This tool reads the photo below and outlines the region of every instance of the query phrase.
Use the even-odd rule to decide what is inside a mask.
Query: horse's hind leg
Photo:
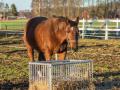
[[[32,47],[27,47],[28,55],[30,59],[31,62],[35,61],[34,60],[34,49],[33,51]]]
[[[26,39],[27,38],[23,38],[24,40],[24,42],[27,48],[27,52],[31,62],[34,61],[34,50],[33,49],[29,44]]]
[[[40,52],[39,53],[38,60],[41,61],[45,61],[45,58],[44,53]]]

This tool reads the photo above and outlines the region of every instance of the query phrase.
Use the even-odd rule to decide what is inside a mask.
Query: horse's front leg
[[[58,60],[65,60],[66,54],[67,54],[65,50],[64,52],[58,53]]]
[[[43,52],[39,52],[38,60],[41,61],[45,61],[45,57]]]
[[[47,61],[51,59],[51,54],[49,50],[46,50],[44,54],[46,62]]]

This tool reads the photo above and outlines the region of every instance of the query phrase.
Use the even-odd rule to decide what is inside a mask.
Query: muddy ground
[[[88,60],[93,60],[94,64],[94,70],[93,87],[97,90],[119,90],[120,88],[120,40],[107,40],[89,39],[79,39],[79,48],[78,52],[67,51],[69,52],[68,53],[66,59]],[[28,58],[26,49],[20,36],[10,36],[8,37],[0,37],[0,90],[23,90],[27,90],[28,84],[28,63],[29,58]],[[37,52],[35,56],[37,57]],[[14,86],[14,89],[13,88]]]

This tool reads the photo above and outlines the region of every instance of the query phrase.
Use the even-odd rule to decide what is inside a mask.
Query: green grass
[[[104,24],[105,23],[95,21],[92,25],[91,27],[89,22],[86,22],[85,26],[90,28],[94,27],[92,28],[106,28]],[[108,28],[112,29],[116,29],[116,25],[117,26],[115,22],[109,22],[108,24]],[[83,25],[81,21],[79,24],[80,28],[82,28],[82,24]],[[120,22],[118,24],[120,27]]]
[[[27,60],[26,59],[22,59],[23,61],[22,62],[18,61],[10,62],[6,60],[6,63],[4,64],[0,64],[1,69],[0,70],[0,82],[3,83],[6,81],[9,81],[13,83],[17,83],[16,84],[21,82],[27,79],[28,79],[28,67]]]
[[[16,20],[2,21],[0,23],[0,30],[23,30],[25,26],[25,25],[28,20],[24,19],[26,20],[22,19],[20,20]],[[87,22],[86,24],[86,28],[87,27],[92,28],[93,27],[94,28],[102,28],[102,27],[105,28],[105,27],[103,23],[95,21],[92,25],[93,26],[91,27],[90,27],[90,23]],[[109,22],[108,24],[108,28],[113,29],[117,28],[116,27],[116,23],[112,22]],[[83,22],[79,23],[79,27],[82,28],[82,23]],[[120,23],[119,21],[119,25],[120,27]],[[104,26],[104,27],[103,27],[103,26]]]
[[[15,20],[3,21],[0,22],[0,30],[23,30],[27,21],[29,20],[25,19],[26,20],[23,19],[19,20]]]
[[[69,52],[67,55],[68,59],[85,60],[93,60],[94,64],[94,73],[98,73],[96,74],[102,73],[115,72],[119,72],[120,70],[120,65],[119,67],[120,61],[120,40],[107,40],[109,41],[103,40],[85,39],[80,39],[79,44],[79,48],[78,52]],[[4,38],[1,38],[0,40],[0,44],[7,42],[8,44],[6,45],[1,45],[0,48],[0,81],[8,80],[13,81],[16,79],[18,80],[22,78],[28,78],[28,65],[29,59],[27,55],[27,51],[20,51],[25,49],[10,47],[7,46],[14,46],[19,47],[23,46],[23,42],[22,41],[21,42],[19,37],[13,37],[12,35],[12,38],[7,38],[9,39],[4,40],[4,42],[2,42]],[[9,44],[9,43],[14,42],[14,44],[10,44],[10,45]],[[6,52],[10,52],[12,53],[4,53]],[[12,51],[17,51],[15,52],[11,52]],[[119,77],[120,75],[116,75]],[[112,76],[111,74],[110,76]]]
[[[86,39],[80,39],[79,42],[79,48],[78,52],[68,52],[67,57],[68,59],[85,60],[93,60],[94,70],[94,74],[99,74],[97,75],[104,74],[100,76],[94,76],[93,81],[97,83],[106,81],[106,78],[109,82],[109,80],[113,81],[114,80],[120,80],[120,74],[119,76],[120,68],[120,40],[104,40]],[[21,37],[16,36],[12,36],[5,39],[4,37],[0,37],[0,74],[0,84],[2,84],[8,82],[15,84],[21,83],[25,81],[28,81],[28,75],[29,77],[28,70],[28,66],[29,58],[28,58],[26,49],[20,48],[19,47],[24,47],[23,41],[20,40]],[[10,46],[15,46],[19,48],[9,47]],[[37,53],[35,53],[35,56],[37,56]],[[10,52],[11,53],[6,53],[6,52]],[[3,44],[7,42],[7,44]],[[116,74],[113,73],[115,72]],[[11,43],[12,41],[12,45]],[[23,50],[25,51],[22,51]],[[15,51],[17,52],[14,52]],[[36,57],[35,58],[36,60]]]

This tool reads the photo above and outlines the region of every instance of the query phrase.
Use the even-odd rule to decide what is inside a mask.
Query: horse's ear
[[[79,23],[79,15],[76,19],[77,26]]]

